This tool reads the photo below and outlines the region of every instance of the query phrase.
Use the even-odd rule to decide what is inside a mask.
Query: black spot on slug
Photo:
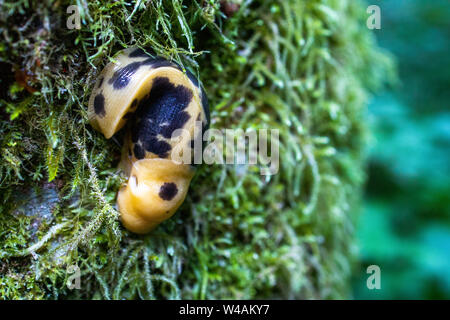
[[[114,73],[112,77],[107,83],[112,84],[114,89],[118,90],[123,88],[127,86],[131,78],[137,71],[141,66],[149,65],[153,68],[157,68],[165,66],[177,67],[177,65],[165,59],[161,58],[151,58],[151,57],[142,61],[133,62],[118,70]],[[128,55],[131,57],[147,56],[141,49],[137,49]]]
[[[117,90],[122,89],[127,86],[132,76],[134,75],[141,65],[141,62],[133,62],[115,72],[112,77],[108,82],[108,83],[113,85],[113,88]]]
[[[94,99],[94,111],[99,117],[103,117],[106,115],[105,106],[104,108],[105,100],[103,94],[99,93],[101,94],[97,94]]]
[[[166,142],[162,140],[160,140],[153,136],[149,136],[145,141],[144,144],[144,148],[149,152],[156,154],[161,158],[167,158],[168,154],[168,153],[171,149],[171,145]]]
[[[165,182],[161,187],[160,189],[159,196],[161,199],[169,201],[173,199],[176,195],[178,193],[178,189],[175,183],[169,182],[171,183]]]
[[[155,58],[150,58],[143,61],[142,60],[142,65],[148,65],[152,67],[152,68],[167,67],[175,67],[177,66],[173,63],[167,60],[162,58],[158,58],[154,59]]]
[[[134,50],[129,54],[130,59],[131,58],[140,57],[145,57],[150,56],[144,52],[145,51],[139,48],[138,48]]]
[[[134,149],[134,153],[135,157],[139,160],[144,158],[145,156],[145,151],[139,144],[135,144]]]

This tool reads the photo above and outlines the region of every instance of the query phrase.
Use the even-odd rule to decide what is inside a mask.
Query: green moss
[[[367,90],[377,88],[390,61],[376,49],[370,31],[365,28],[365,9],[359,1],[316,0],[312,1],[240,1],[240,10],[228,18],[221,12],[219,1],[117,1],[106,4],[99,1],[76,1],[82,18],[81,30],[66,29],[68,1],[24,1],[4,1],[1,17],[1,33],[5,36],[1,43],[2,85],[8,88],[1,97],[1,140],[0,187],[1,191],[0,234],[1,292],[1,298],[270,298],[340,298],[348,296],[348,281],[354,254],[353,223],[364,177],[365,105]],[[115,207],[116,192],[125,179],[116,168],[120,157],[120,146],[113,140],[106,140],[89,126],[86,112],[90,89],[98,73],[120,49],[133,45],[150,48],[160,55],[177,61],[198,75],[205,87],[211,106],[213,128],[270,128],[280,130],[280,173],[266,178],[251,166],[242,171],[233,166],[202,166],[194,179],[187,199],[175,216],[147,236],[135,236],[121,227]],[[30,226],[28,217],[14,216],[13,195],[30,188],[43,189],[45,180],[58,192],[58,203],[49,222]],[[69,290],[65,284],[69,276],[65,268],[75,264],[81,269],[81,289]],[[29,86],[38,90],[32,93],[11,78],[12,68],[29,72]]]

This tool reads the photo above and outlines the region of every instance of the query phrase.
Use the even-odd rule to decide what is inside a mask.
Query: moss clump
[[[223,14],[219,1],[116,1],[105,4],[99,1],[77,1],[82,23],[81,29],[66,29],[68,1],[44,1],[8,0],[2,2],[0,55],[2,74],[1,118],[0,209],[0,295],[4,299],[34,298],[339,298],[348,296],[348,283],[354,251],[353,226],[363,175],[365,127],[364,106],[367,90],[379,85],[382,74],[374,72],[389,63],[376,49],[369,31],[365,27],[365,9],[358,0],[278,1],[232,1],[240,4],[238,11],[228,9]],[[88,124],[86,113],[88,99],[95,77],[120,49],[133,45],[149,49],[188,68],[202,80],[210,101],[213,128],[267,128],[280,130],[280,172],[266,179],[251,165],[242,170],[234,166],[202,166],[194,179],[187,199],[176,215],[149,235],[137,236],[129,233],[120,226],[115,205],[116,193],[124,178],[116,168],[120,155],[120,142],[107,141]],[[81,289],[67,289],[66,282],[71,275],[65,271],[74,264],[81,271]],[[48,188],[54,190],[50,217],[34,207],[48,204]],[[22,205],[36,203],[24,211]]]

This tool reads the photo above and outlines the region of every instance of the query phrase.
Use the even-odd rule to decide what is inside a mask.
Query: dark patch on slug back
[[[144,147],[146,151],[156,154],[161,158],[167,158],[168,154],[168,153],[171,149],[171,145],[163,140],[159,140],[159,139],[153,136],[148,136],[144,142]]]
[[[98,94],[97,94],[94,99],[94,112],[100,117],[104,117],[106,114],[105,108],[104,103],[105,105],[105,99],[102,93]]]
[[[172,62],[162,58],[150,58],[141,62],[143,66],[144,65],[148,65],[155,69],[161,67],[172,67],[177,68],[177,66],[173,63]]]
[[[138,120],[131,129],[131,140],[133,144],[137,144],[139,140],[142,144],[142,147],[138,150],[138,154],[142,150],[143,154],[147,151],[152,153],[158,155],[159,158],[167,158],[168,153],[171,149],[171,145],[163,140],[159,140],[155,135],[150,135],[143,137],[141,131],[140,133],[140,128],[141,122]],[[139,133],[141,135],[139,138]]]
[[[141,65],[141,62],[133,62],[120,69],[116,71],[108,82],[108,83],[113,85],[113,88],[117,90],[122,89],[126,87],[130,81],[132,76],[134,75]]]
[[[161,131],[160,133],[166,138],[170,139],[172,136],[175,130],[182,128],[183,128],[184,124],[190,119],[190,114],[184,111],[180,111],[176,117],[167,125],[161,126]]]
[[[145,156],[145,150],[139,144],[135,144],[134,147],[134,153],[135,157],[139,160],[143,159]]]
[[[171,182],[170,183],[166,182],[160,187],[159,197],[162,199],[168,201],[172,200],[176,195],[178,193],[178,189],[175,183]]]
[[[108,82],[110,84],[112,84],[115,90],[119,90],[125,88],[128,84],[130,82],[131,78],[137,71],[141,66],[150,66],[153,68],[166,67],[170,67],[179,68],[177,65],[165,59],[161,58],[151,58],[140,61],[133,62],[120,69],[116,71]],[[129,54],[130,58],[134,51]],[[137,53],[133,56],[138,56],[139,53]]]
[[[145,51],[139,48],[138,48],[134,50],[128,55],[130,58],[143,57],[148,57],[149,55],[145,53]]]
[[[168,139],[171,138],[174,131],[183,127],[191,116],[185,111],[192,98],[192,91],[183,85],[179,85],[175,86],[167,77],[158,77],[153,80],[152,87],[148,96],[143,99],[140,103],[136,113],[135,122],[132,127],[131,136],[133,143],[141,142],[146,150],[158,155],[162,158],[167,157],[167,153],[171,150],[171,146],[163,140],[158,140],[158,134]]]

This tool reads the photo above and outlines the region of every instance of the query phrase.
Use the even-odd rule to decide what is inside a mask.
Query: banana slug
[[[172,161],[171,151],[180,144],[185,144],[192,148],[194,139],[201,138],[193,136],[195,124],[200,122],[204,130],[209,124],[209,106],[204,90],[195,77],[189,72],[184,73],[177,64],[158,57],[152,58],[139,48],[128,48],[119,53],[114,62],[110,62],[99,75],[89,100],[88,115],[91,125],[108,139],[122,128],[126,130],[120,166],[129,177],[128,182],[118,191],[117,204],[123,225],[130,231],[140,234],[147,233],[159,224],[172,216],[185,199],[195,168],[189,164]],[[175,129],[183,129],[183,134],[174,141],[171,137]]]

